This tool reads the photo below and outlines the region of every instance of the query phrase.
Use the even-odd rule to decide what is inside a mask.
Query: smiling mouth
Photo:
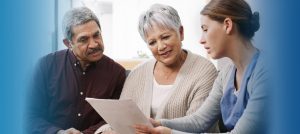
[[[165,58],[168,57],[171,52],[171,50],[167,51],[159,55]]]

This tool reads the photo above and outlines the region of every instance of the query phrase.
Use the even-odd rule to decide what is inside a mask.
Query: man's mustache
[[[88,55],[93,54],[100,51],[102,51],[104,50],[100,47],[96,48],[89,49],[87,53]]]

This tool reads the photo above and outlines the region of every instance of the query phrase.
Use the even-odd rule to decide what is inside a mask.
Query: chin
[[[95,57],[91,57],[90,56],[89,61],[94,62],[99,61],[103,56],[103,54],[99,55]]]
[[[214,59],[219,59],[219,56],[217,54],[213,53],[209,53],[209,55],[212,59],[216,60]]]
[[[161,59],[161,63],[162,63],[167,66],[169,66],[173,65],[176,61],[176,60],[171,58],[169,59],[170,58],[162,60]]]

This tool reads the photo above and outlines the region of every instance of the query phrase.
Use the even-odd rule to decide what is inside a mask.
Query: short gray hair
[[[89,8],[85,7],[78,7],[80,8],[75,8],[70,10],[64,15],[62,24],[62,28],[64,36],[66,39],[71,40],[73,36],[73,34],[72,27],[75,26],[87,23],[88,22],[94,20],[97,24],[101,30],[101,27],[99,21],[97,17]]]
[[[155,25],[155,24],[162,28],[172,29],[179,33],[179,28],[182,26],[180,18],[177,11],[172,7],[167,5],[159,4],[154,4],[146,11],[140,15],[139,20],[138,29],[141,37],[146,41],[146,39],[145,39],[149,31],[149,30],[153,29],[153,25]]]

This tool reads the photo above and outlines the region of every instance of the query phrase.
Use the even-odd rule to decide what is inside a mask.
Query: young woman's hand
[[[135,129],[135,133],[138,134],[171,134],[171,129],[166,127],[160,126],[153,128],[151,128],[145,125],[137,124],[139,125],[135,125],[134,127]]]
[[[149,120],[154,127],[162,126],[161,125],[161,124],[159,120],[155,120],[151,118],[149,118]]]

